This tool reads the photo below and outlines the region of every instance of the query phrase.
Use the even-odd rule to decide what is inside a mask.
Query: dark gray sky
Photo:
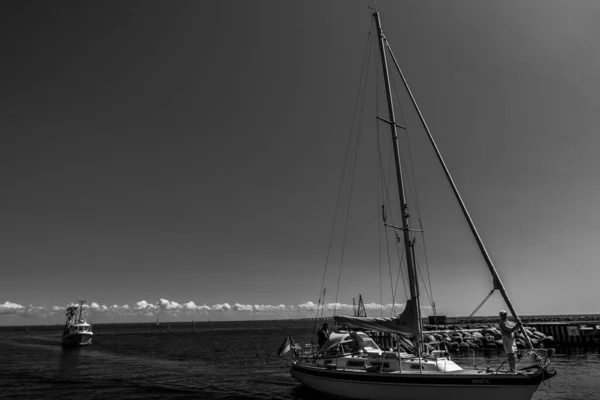
[[[129,304],[132,309],[143,300],[162,309],[192,301],[197,305],[219,306],[284,305],[288,310],[317,300],[370,20],[370,2],[346,1],[324,2],[234,1],[177,3],[108,1],[92,4],[29,1],[1,4],[1,27],[0,153],[2,192],[0,199],[0,309],[62,306],[81,297],[105,306]],[[600,205],[597,117],[600,106],[599,4],[594,1],[526,1],[497,3],[475,1],[438,1],[378,2],[384,29],[469,208],[519,311],[526,314],[595,312]],[[440,313],[468,315],[491,288],[491,280],[431,153],[425,146],[414,151],[434,296]],[[377,249],[377,192],[357,189],[351,208],[369,215],[352,215],[339,302],[350,304],[360,291],[370,303],[380,303]],[[357,184],[373,182],[373,149],[361,153],[358,164],[368,172],[357,175]],[[328,301],[334,301],[337,272],[328,275]],[[374,135],[373,115],[366,115],[362,135]],[[494,314],[502,304],[496,297],[481,313]],[[423,136],[414,118],[408,119],[411,135]],[[382,303],[392,302],[388,282]]]

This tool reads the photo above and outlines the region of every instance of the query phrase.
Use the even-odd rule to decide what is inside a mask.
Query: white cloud
[[[306,302],[306,303],[298,305],[299,308],[304,311],[316,311],[317,309],[317,304],[315,304],[311,301]]]
[[[45,307],[30,305],[26,306],[8,301],[0,305],[0,315],[15,315],[23,317],[39,317],[45,315]]]
[[[283,304],[281,304],[277,306],[267,305],[256,305],[252,306],[254,312],[260,313],[261,312],[274,312],[285,311],[285,310],[294,308],[294,306],[291,306],[287,307]]]
[[[0,304],[0,315],[15,314],[22,313],[25,309],[26,308],[19,304],[7,301],[3,304]]]
[[[198,309],[198,307],[193,301],[189,301],[189,302],[183,304],[183,308],[187,310],[194,310]]]
[[[253,311],[253,309],[252,305],[245,305],[237,303],[236,303],[232,306],[232,310],[235,311]]]
[[[158,307],[162,310],[178,310],[182,308],[182,305],[176,302],[167,300],[161,298],[158,303]]]
[[[224,312],[222,311],[230,311],[232,307],[227,303],[222,303],[224,304],[218,304],[211,306],[212,310]]]
[[[35,317],[43,316],[46,312],[46,308],[41,306],[38,306],[28,305],[25,309],[24,315]]]
[[[159,315],[173,321],[179,320],[183,321],[203,316],[212,320],[259,319],[302,318],[314,318],[318,305],[310,301],[295,305],[244,304],[236,302],[232,305],[228,303],[216,304],[209,306],[205,304],[200,305],[191,300],[181,303],[172,300],[161,298],[155,303],[151,303],[145,300],[136,301],[131,305],[127,304],[107,306],[96,302],[91,302],[87,308],[88,318],[95,322],[125,322],[150,321]],[[0,303],[0,315],[6,315],[4,323],[14,317],[32,317],[43,318],[62,315],[68,305],[62,306],[56,305],[46,308],[32,305],[26,306],[12,302]],[[320,306],[324,316],[328,317],[332,316],[334,312],[339,315],[351,315],[354,311],[354,305],[339,303],[328,303]],[[382,305],[375,303],[367,303],[365,307],[369,316],[379,316]],[[384,316],[392,316],[392,304],[383,304]],[[421,310],[423,316],[432,315],[431,306],[422,306]],[[394,314],[400,314],[404,308],[405,304],[395,304]],[[69,305],[78,305],[73,302]]]
[[[349,312],[347,311],[353,310],[353,306],[351,305],[339,303],[329,303],[325,305],[328,310],[336,310],[344,312]]]
[[[154,304],[148,303],[147,301],[143,300],[137,302],[135,308],[139,310],[153,310],[157,308],[158,308],[158,306]]]

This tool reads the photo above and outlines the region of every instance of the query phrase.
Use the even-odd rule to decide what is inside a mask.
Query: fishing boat
[[[92,326],[86,321],[83,309],[84,300],[80,300],[79,305],[75,305],[67,307],[66,314],[66,322],[63,333],[62,342],[62,346],[67,347],[74,347],[92,344],[93,333],[92,330]]]
[[[393,62],[407,95],[434,151],[493,279],[493,291],[499,291],[514,319],[519,322],[517,313],[462,199],[385,36],[382,29],[379,12],[374,12],[372,29],[376,31],[380,62],[378,69],[383,75],[387,105],[387,115],[377,115],[378,124],[386,125],[391,134],[394,163],[390,170],[398,190],[394,197],[399,206],[401,223],[386,220],[386,213],[382,212],[384,229],[393,230],[402,244],[400,262],[406,268],[408,279],[407,300],[404,310],[399,315],[379,318],[356,314],[351,316],[334,315],[335,322],[345,330],[330,334],[326,342],[316,349],[311,344],[297,345],[289,335],[279,351],[280,356],[293,349],[293,361],[290,372],[295,379],[312,389],[333,396],[354,399],[388,400],[483,399],[530,400],[542,382],[554,376],[556,372],[549,366],[554,354],[553,349],[534,349],[524,327],[519,325],[527,346],[517,368],[507,370],[505,361],[497,367],[484,367],[462,368],[445,349],[431,349],[424,344],[415,245],[417,233],[422,231],[411,226],[405,183],[406,175],[399,145],[398,129],[407,129],[396,120],[388,66],[388,56]],[[413,351],[405,351],[407,347],[383,348],[364,332],[379,332],[394,336],[398,343],[409,340],[414,344]]]

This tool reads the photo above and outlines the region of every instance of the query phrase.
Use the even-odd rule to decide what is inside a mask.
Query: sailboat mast
[[[80,305],[79,307],[77,320],[74,322],[79,323],[81,320],[82,313],[83,307],[83,300],[80,300]]]
[[[385,85],[389,115],[389,125],[391,130],[395,163],[398,190],[401,209],[402,228],[408,273],[410,294],[411,299],[415,300],[417,316],[419,335],[421,331],[421,325],[420,306],[418,292],[418,285],[415,264],[411,249],[411,245],[409,217],[401,166],[397,130],[388,70],[385,49],[385,38],[382,31],[379,13],[375,12],[373,16],[376,22]]]
[[[479,234],[472,219],[460,194],[438,148],[414,97],[396,59],[388,43],[386,42],[388,50],[391,56],[396,68],[399,73],[408,94],[423,126],[440,163],[448,180],[467,222],[493,278],[494,290],[499,290],[514,318],[518,319],[517,313],[509,297],[482,239]],[[529,348],[533,350],[533,345],[524,328],[520,327]]]

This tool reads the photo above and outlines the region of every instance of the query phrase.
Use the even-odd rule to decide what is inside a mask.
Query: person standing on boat
[[[519,318],[516,323],[512,322],[508,320],[507,312],[504,310],[499,311],[500,320],[499,325],[502,335],[503,346],[506,353],[507,353],[510,371],[515,373],[516,367],[515,353],[517,350],[514,332],[521,326],[521,322]]]
[[[319,330],[318,335],[318,340],[319,350],[323,345],[328,339],[330,335],[330,331],[328,329],[328,324],[324,323],[321,329]]]

